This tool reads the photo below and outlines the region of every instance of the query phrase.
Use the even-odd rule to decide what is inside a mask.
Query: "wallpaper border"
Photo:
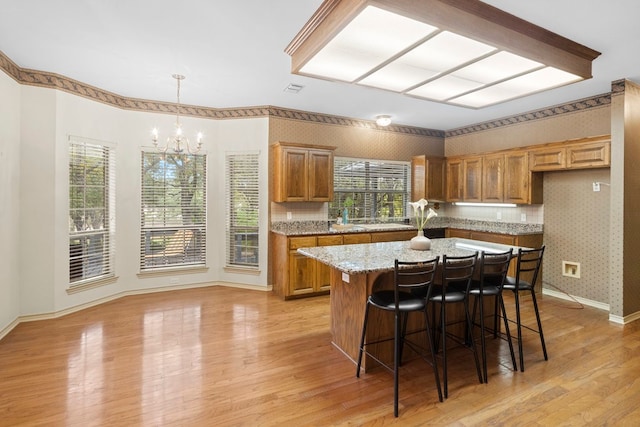
[[[613,94],[624,92],[624,79],[612,82],[612,92],[513,116],[488,121],[447,131],[409,126],[395,125],[380,127],[375,122],[325,114],[289,109],[273,106],[254,106],[237,108],[215,108],[181,104],[181,114],[189,116],[210,119],[226,119],[272,117],[331,125],[346,126],[427,137],[446,138],[469,134],[521,123],[609,105]],[[176,114],[176,103],[156,101],[125,97],[72,79],[58,74],[22,68],[0,51],[0,68],[20,84],[56,89],[123,109],[171,114]]]

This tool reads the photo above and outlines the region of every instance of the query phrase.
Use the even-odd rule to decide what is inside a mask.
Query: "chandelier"
[[[154,146],[158,148],[162,153],[166,153],[170,147],[177,154],[183,153],[185,151],[190,154],[194,154],[200,151],[202,144],[203,135],[202,132],[198,132],[196,138],[196,145],[193,149],[187,136],[184,137],[181,123],[180,122],[180,82],[185,79],[185,75],[176,74],[172,74],[172,76],[177,82],[177,101],[176,116],[175,131],[173,135],[168,136],[166,142],[163,146],[159,146],[158,141],[158,129],[154,128],[152,131],[152,139]]]

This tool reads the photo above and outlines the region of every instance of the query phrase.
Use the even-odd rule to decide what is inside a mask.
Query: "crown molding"
[[[607,93],[592,97],[544,108],[545,109],[535,110],[517,115],[493,120],[472,125],[446,131],[445,138],[467,135],[472,133],[490,130],[536,120],[544,119],[570,113],[587,110],[587,109],[603,107],[611,104],[611,93]]]
[[[273,106],[256,106],[237,108],[216,108],[181,104],[181,115],[215,120],[269,117],[329,125],[344,126],[425,137],[446,138],[469,134],[579,111],[610,105],[612,95],[624,92],[625,80],[612,81],[612,92],[521,114],[476,124],[446,131],[402,125],[378,126],[375,122],[325,114],[289,109]],[[0,50],[0,69],[20,84],[56,89],[122,109],[138,111],[172,114],[176,114],[176,104],[172,103],[125,97],[57,74],[21,68]]]

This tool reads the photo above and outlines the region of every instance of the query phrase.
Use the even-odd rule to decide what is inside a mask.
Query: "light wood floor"
[[[420,359],[408,362],[400,370],[400,417],[394,420],[392,374],[379,368],[356,379],[354,364],[330,344],[328,297],[283,302],[269,293],[221,287],[215,287],[127,297],[58,319],[20,324],[0,342],[0,426],[296,426],[361,425],[576,425],[640,425],[640,321],[623,327],[607,321],[607,312],[544,296],[541,305],[550,361],[544,362],[535,334],[527,341],[526,372],[511,372],[502,340],[490,340],[489,384],[478,384],[466,350],[451,354],[458,361],[450,365],[449,399],[439,404],[429,367]]]

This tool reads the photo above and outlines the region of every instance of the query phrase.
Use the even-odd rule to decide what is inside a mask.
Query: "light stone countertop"
[[[408,262],[424,261],[439,256],[462,256],[471,255],[474,251],[503,252],[512,248],[515,254],[519,247],[458,238],[431,239],[431,249],[427,251],[413,250],[409,248],[409,241],[402,241],[317,247],[299,248],[298,252],[348,274],[358,274],[393,270],[395,259]]]
[[[385,223],[375,224],[353,224],[352,228],[337,230],[332,227],[330,221],[279,221],[271,223],[270,231],[281,235],[292,236],[369,232],[387,231],[416,230],[415,225]],[[473,220],[457,218],[437,217],[430,220],[425,228],[455,228],[467,230],[488,232],[513,235],[543,234],[543,224],[521,223],[510,223],[498,221]]]

